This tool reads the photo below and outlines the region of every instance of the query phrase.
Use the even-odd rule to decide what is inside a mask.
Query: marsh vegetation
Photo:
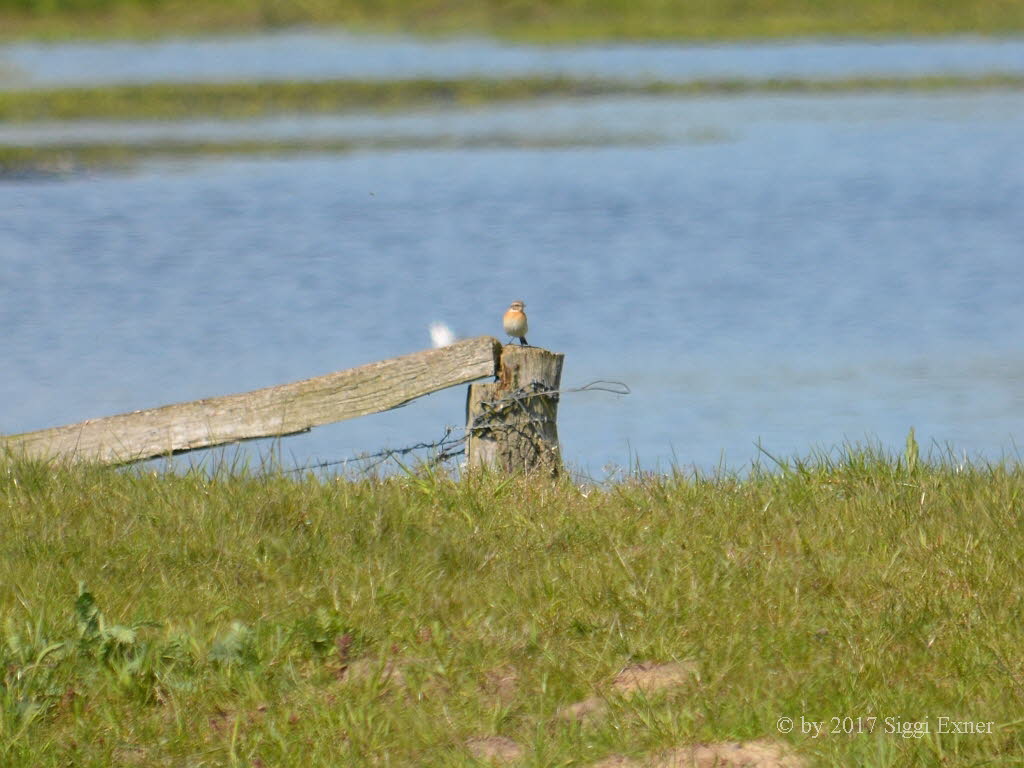
[[[571,99],[628,96],[657,96],[672,97],[757,94],[796,94],[823,95],[880,91],[926,92],[1024,88],[1024,75],[996,73],[978,76],[941,75],[909,77],[860,77],[831,79],[789,78],[720,78],[667,81],[612,80],[542,77],[307,81],[291,82],[139,84],[0,91],[0,121],[107,119],[196,119],[204,117],[241,118],[283,113],[316,114],[363,110],[398,110],[428,107],[491,105],[535,99]]]

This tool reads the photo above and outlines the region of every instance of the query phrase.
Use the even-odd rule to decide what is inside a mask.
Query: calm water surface
[[[391,37],[358,37],[340,32],[299,31],[249,37],[186,39],[139,42],[24,43],[0,45],[0,87],[44,87],[124,82],[186,81],[190,82],[283,79],[374,78],[548,75],[638,79],[658,78],[671,80],[716,77],[769,78],[778,77],[836,78],[869,75],[982,74],[991,72],[1024,73],[1024,38],[957,38],[930,40],[828,41],[810,40],[766,43],[690,44],[517,45],[485,39],[454,39],[431,41]]]
[[[866,439],[898,451],[912,425],[921,443],[989,459],[1013,456],[1024,429],[1024,152],[1024,93],[996,92],[937,96],[867,95],[828,99],[780,97],[600,102],[424,116],[343,118],[330,130],[450,132],[571,130],[573,124],[623,137],[643,126],[657,142],[574,148],[364,152],[342,155],[147,164],[130,172],[0,182],[0,292],[2,432],[17,432],[133,409],[276,384],[424,348],[430,321],[443,319],[461,336],[498,333],[501,310],[514,298],[526,299],[532,342],[565,353],[564,385],[577,386],[597,378],[624,380],[634,393],[624,398],[598,392],[565,396],[559,426],[568,461],[599,475],[608,463],[742,468],[758,455],[755,443],[786,457]],[[462,420],[464,390],[458,387],[393,412],[326,428],[282,443],[285,461],[299,463],[431,440]]]

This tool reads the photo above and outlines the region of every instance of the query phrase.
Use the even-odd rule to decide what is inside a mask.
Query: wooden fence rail
[[[81,422],[77,424],[0,437],[0,450],[33,458],[122,464],[245,440],[299,434],[317,426],[396,408],[414,399],[445,388],[497,375],[503,345],[495,338],[483,336],[454,343],[446,347],[424,351],[310,379],[244,393],[211,398]]]

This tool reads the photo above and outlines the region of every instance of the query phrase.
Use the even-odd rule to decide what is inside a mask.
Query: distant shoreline
[[[47,10],[29,11],[21,0],[0,0],[0,40],[93,38],[112,39],[264,32],[304,26],[341,26],[356,32],[397,33],[432,36],[481,35],[536,42],[599,41],[708,41],[810,37],[929,37],[963,34],[1002,36],[1024,33],[1024,3],[962,0],[954,4],[920,3],[913,0],[832,0],[812,4],[799,0],[751,0],[742,7],[720,3],[692,3],[683,8],[656,0],[567,2],[529,0],[513,3],[483,0],[468,4],[420,4],[408,1],[373,5],[353,0],[307,0],[301,4],[255,0],[234,0],[205,4],[176,0],[78,0],[74,10],[62,9],[60,0]]]

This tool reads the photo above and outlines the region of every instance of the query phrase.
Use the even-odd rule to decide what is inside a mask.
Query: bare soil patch
[[[495,697],[506,705],[513,700],[518,692],[519,678],[517,670],[511,666],[502,666],[487,672],[484,677],[483,685],[484,691]]]
[[[700,671],[695,661],[686,661],[662,663],[648,661],[629,665],[619,672],[611,682],[608,688],[610,694],[629,697],[639,693],[650,694],[687,685],[698,677]],[[585,721],[596,718],[604,714],[608,707],[605,697],[597,695],[561,708],[556,716],[561,719]]]
[[[498,736],[473,738],[466,742],[467,749],[474,758],[500,764],[513,762],[522,758],[524,753],[523,748],[513,740]]]
[[[627,696],[639,692],[650,693],[688,684],[698,676],[698,666],[693,660],[667,663],[644,662],[628,665],[614,678],[611,686],[613,691]]]
[[[606,701],[599,696],[593,696],[573,704],[567,705],[558,710],[556,717],[560,719],[572,721],[586,721],[595,719],[603,715],[608,710],[608,705]]]
[[[632,759],[619,756],[612,756],[592,765],[591,768],[804,768],[806,762],[783,745],[764,740],[744,743],[719,743],[703,744],[681,747],[644,758]]]

